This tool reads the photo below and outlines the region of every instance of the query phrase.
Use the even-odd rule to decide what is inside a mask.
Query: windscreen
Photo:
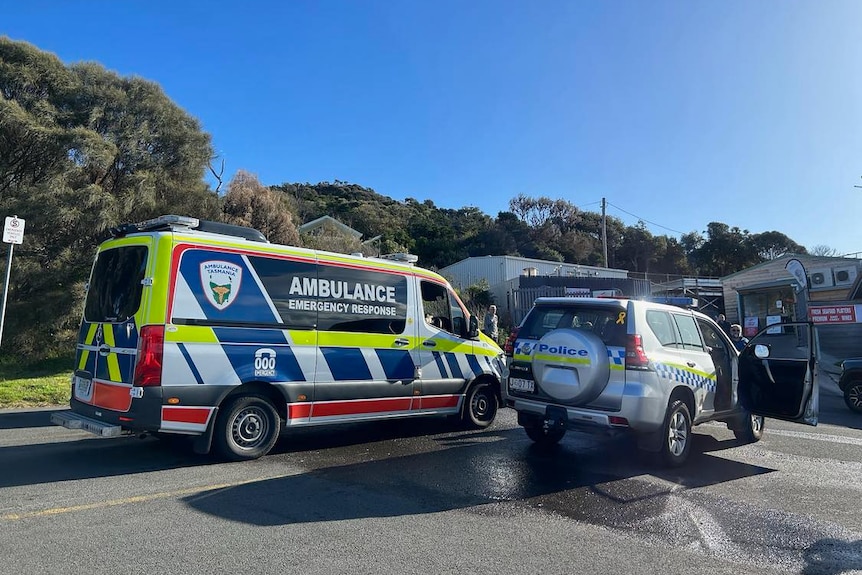
[[[147,246],[125,246],[102,251],[98,256],[93,269],[86,300],[84,315],[87,322],[107,322],[116,323],[125,322],[136,313],[140,305],[148,251]]]

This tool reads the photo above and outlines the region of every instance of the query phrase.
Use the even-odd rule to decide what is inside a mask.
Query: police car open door
[[[738,365],[738,391],[740,404],[752,413],[768,417],[812,425],[817,425],[819,391],[818,384],[815,335],[813,325],[808,322],[787,322],[768,326],[757,334],[740,353]]]

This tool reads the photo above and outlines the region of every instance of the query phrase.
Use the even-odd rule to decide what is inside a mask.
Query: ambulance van
[[[69,409],[52,415],[53,423],[110,437],[126,433],[194,436],[194,450],[234,460],[254,459],[268,453],[286,428],[423,416],[457,416],[469,427],[490,426],[498,410],[503,351],[481,331],[445,278],[411,264],[416,258],[405,253],[376,259],[270,244],[258,230],[179,216],[164,216],[142,223],[121,225],[98,249],[90,278],[79,336]]]

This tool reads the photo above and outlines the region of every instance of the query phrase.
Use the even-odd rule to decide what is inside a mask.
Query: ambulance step
[[[116,437],[121,435],[123,429],[119,426],[109,424],[96,420],[68,411],[52,413],[50,420],[53,424],[59,425],[69,429],[82,430],[104,437]]]

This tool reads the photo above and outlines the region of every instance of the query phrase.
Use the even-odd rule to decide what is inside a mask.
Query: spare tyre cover
[[[545,334],[532,350],[532,369],[534,378],[539,388],[554,399],[567,404],[586,404],[600,395],[609,381],[610,371],[607,347],[601,339],[592,332],[575,329],[556,329]]]

